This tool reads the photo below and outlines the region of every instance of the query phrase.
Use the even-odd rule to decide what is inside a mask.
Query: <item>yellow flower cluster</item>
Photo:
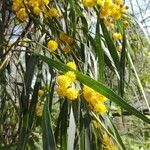
[[[118,32],[114,33],[113,34],[113,39],[116,40],[121,40],[122,38],[122,37],[121,33],[116,33]]]
[[[125,12],[126,12],[127,8],[127,6],[124,6],[122,1],[118,1],[120,0],[112,2],[112,0],[105,0],[104,4],[102,6],[101,4],[100,18],[109,18],[109,17],[115,20],[116,20],[120,19]]]
[[[96,5],[97,4],[97,0],[83,0],[83,2],[82,2],[85,7],[92,7]]]
[[[45,8],[44,12],[47,17],[56,17],[54,18],[60,17],[59,11],[54,7],[49,8],[51,9],[47,9]]]
[[[59,17],[59,13],[57,9],[53,7],[51,8],[48,7],[48,5],[51,0],[13,0],[13,3],[12,8],[14,12],[15,12],[17,17],[20,21],[24,21],[28,18],[28,14],[31,13],[35,14],[33,15],[38,15],[42,12],[46,14],[46,16],[57,17]]]
[[[89,87],[85,85],[84,84],[83,91],[83,95],[85,99],[90,105],[95,112],[99,114],[103,113],[107,111],[105,104],[104,106],[104,102],[105,102],[107,98],[101,94],[95,91]]]
[[[58,43],[54,40],[49,40],[47,44],[47,46],[50,52],[54,52],[58,47]]]
[[[121,18],[124,13],[125,13],[128,7],[123,5],[123,1],[121,0],[113,0],[115,1],[109,0],[83,0],[82,2],[85,7],[92,7],[98,5],[101,7],[100,10],[100,18],[107,18],[111,17],[113,19],[117,20]]]
[[[106,133],[104,133],[102,141],[104,147],[102,148],[105,150],[118,150],[118,149],[114,144],[111,139],[110,139]]]
[[[68,98],[66,99],[73,100],[77,99],[78,95],[79,95],[78,90],[74,89],[76,88],[71,87],[71,84],[75,82],[76,78],[76,76],[74,72],[73,71],[69,71],[63,75],[59,75],[56,80],[58,85],[57,89],[56,90],[59,96],[63,96]],[[68,62],[67,65],[68,66],[72,69],[76,70],[76,68],[77,68],[75,63],[73,62]]]

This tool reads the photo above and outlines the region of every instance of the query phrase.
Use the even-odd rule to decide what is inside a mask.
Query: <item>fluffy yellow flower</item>
[[[57,94],[60,96],[66,96],[66,90],[68,89],[60,86],[56,89]]]
[[[116,20],[120,19],[122,16],[122,14],[120,10],[120,6],[115,5],[112,10],[111,13],[111,17]]]
[[[123,0],[114,0],[114,3],[117,5],[122,5],[123,4]]]
[[[66,91],[66,96],[69,100],[73,100],[77,99],[77,98],[79,94],[77,90],[73,88],[68,88]]]
[[[44,91],[43,90],[39,90],[38,92],[38,96],[42,97],[44,95]]]
[[[103,113],[107,111],[106,107],[102,102],[98,102],[97,104],[93,106],[95,108],[93,108],[95,112],[99,114]]]
[[[48,48],[50,52],[54,52],[58,47],[58,43],[56,41],[52,40],[50,40],[47,45]]]
[[[20,10],[16,12],[16,15],[19,20],[24,21],[28,18],[28,14],[26,12],[25,8],[21,8]]]
[[[41,11],[41,9],[40,8],[36,6],[37,7],[33,7],[33,12],[35,15],[39,15]]]
[[[92,103],[92,105],[93,105],[99,101],[101,102],[105,102],[107,99],[105,96],[95,91],[91,88],[85,85],[84,84],[83,91],[83,95],[86,100],[90,103]]]
[[[100,6],[103,6],[105,1],[106,0],[97,0],[97,4]]]
[[[57,9],[53,7],[48,10],[48,14],[46,15],[53,17],[59,17],[59,13]]]
[[[106,112],[107,109],[106,108],[104,104],[105,100],[106,102],[106,97],[99,93],[95,91],[89,87],[85,85],[84,84],[83,91],[83,95],[86,101],[92,106],[93,110],[97,113],[101,113]]]
[[[14,0],[13,3],[12,7],[13,11],[17,12],[18,11],[22,8],[23,8],[23,4],[22,0]]]
[[[102,18],[109,17],[111,14],[111,10],[109,9],[102,8],[99,15],[101,19]]]
[[[95,92],[95,95],[98,100],[102,102],[105,102],[107,99],[105,96],[97,92]]]
[[[59,75],[56,80],[58,85],[65,88],[69,87],[71,83],[71,81],[69,77],[64,75]]]
[[[113,39],[116,40],[121,40],[122,38],[122,37],[121,33],[117,33],[117,32],[113,34]]]
[[[112,0],[105,0],[104,4],[104,8],[107,9],[108,9],[112,8],[114,4],[113,4]]]
[[[72,69],[77,70],[77,67],[75,63],[73,62],[68,62],[66,65]]]
[[[64,75],[68,77],[71,82],[71,83],[75,82],[76,78],[76,74],[72,71],[69,71]]]
[[[43,0],[45,5],[48,5],[51,0]]]
[[[96,5],[97,1],[95,0],[83,0],[82,2],[85,7],[92,7]]]
[[[83,95],[85,99],[87,102],[91,102],[91,97],[94,96],[94,90],[89,87],[85,85],[84,84],[83,91]]]

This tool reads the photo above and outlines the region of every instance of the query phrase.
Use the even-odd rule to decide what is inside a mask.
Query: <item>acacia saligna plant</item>
[[[126,90],[130,83],[130,75],[135,73],[135,69],[131,74],[130,72],[134,66],[130,53],[130,34],[137,30],[132,28],[134,23],[127,12],[128,6],[126,6],[122,0],[1,0],[0,5],[0,92],[0,149],[16,149],[20,150],[29,149],[36,149],[53,150],[57,149],[68,150],[76,149],[85,150],[108,150],[127,149],[119,134],[119,130],[115,126],[113,120],[113,114],[115,110],[119,111],[121,108],[121,114],[123,117],[124,112],[134,115],[146,123],[150,123],[150,119],[128,103],[126,96]],[[149,109],[146,97],[144,99]]]

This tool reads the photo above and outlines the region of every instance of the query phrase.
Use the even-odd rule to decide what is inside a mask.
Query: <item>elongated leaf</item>
[[[53,132],[51,125],[51,120],[50,118],[48,101],[47,100],[44,106],[42,120],[43,137],[43,149],[46,150],[55,150],[57,149],[56,146],[54,137]]]
[[[106,43],[108,47],[108,49],[114,62],[117,69],[118,71],[119,69],[119,59],[116,48],[112,39],[110,36],[110,35],[102,19],[101,22],[100,20],[101,25],[105,40],[106,40]]]
[[[84,84],[92,88],[96,91],[102,94],[109,99],[115,103],[129,112],[139,118],[148,123],[150,123],[150,119],[149,119],[133,107],[127,103],[126,103],[124,99],[123,99],[115,93],[115,92],[108,88],[104,85],[101,83],[100,83],[86,75],[85,75],[78,71],[73,70],[71,70],[75,72],[78,80]],[[57,69],[61,71],[66,72],[72,69],[62,63],[54,60],[45,56],[43,56],[39,54],[34,54],[37,55],[38,55],[40,59],[47,63],[49,65],[56,68]]]
[[[101,46],[100,31],[99,22],[99,18],[97,19],[96,30],[95,42],[96,48],[96,52],[98,57],[98,61],[99,75],[98,74],[99,78],[98,76],[99,81],[103,83],[104,79],[104,52]]]
[[[122,46],[121,56],[120,63],[120,86],[119,90],[121,90],[119,92],[122,98],[124,95],[124,90],[125,76],[125,57],[126,53],[125,46],[126,48],[126,43],[125,30],[124,32]]]

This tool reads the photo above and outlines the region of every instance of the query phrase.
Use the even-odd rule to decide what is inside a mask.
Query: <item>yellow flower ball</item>
[[[96,5],[97,3],[97,1],[95,0],[83,0],[82,2],[85,7],[92,7]]]
[[[96,104],[94,104],[96,105],[92,107],[94,107],[94,111],[99,114],[103,113],[107,111],[106,107],[103,103],[99,102]]]
[[[51,0],[43,0],[45,5],[48,5]]]
[[[40,8],[36,6],[36,7],[33,8],[33,12],[35,15],[39,15],[41,11],[41,9]]]
[[[42,97],[44,95],[44,91],[43,90],[39,90],[38,92],[38,96]]]
[[[116,8],[115,6],[112,12],[111,10],[111,17],[115,20],[117,20],[121,18],[122,16],[122,12],[121,14],[120,7],[119,9],[117,5]]]
[[[91,99],[91,98],[94,94],[94,90],[89,87],[85,85],[84,84],[83,91],[83,95],[86,101],[90,103]]]
[[[50,52],[54,52],[58,47],[58,43],[56,41],[52,40],[50,40],[47,45],[48,48]]]
[[[25,8],[21,8],[20,10],[16,12],[16,15],[19,20],[24,21],[28,18],[28,14],[26,12]]]
[[[13,3],[12,7],[13,11],[17,12],[18,11],[22,8],[23,8],[23,4],[21,0],[14,0]]]
[[[116,40],[121,40],[122,38],[122,37],[121,33],[117,33],[117,32],[113,34],[113,39]]]
[[[123,4],[123,0],[114,0],[114,3],[117,5],[122,5]]]
[[[66,91],[66,96],[69,100],[73,100],[77,99],[77,98],[79,94],[77,90],[73,88],[68,88]]]
[[[64,75],[59,75],[56,80],[57,84],[62,87],[67,88],[70,86],[71,82],[71,80],[69,79],[70,78]]]
[[[60,87],[57,87],[56,91],[59,96],[66,96],[66,92],[67,88],[59,86]]]
[[[75,63],[70,61],[70,63],[69,61],[66,65],[72,69],[77,70],[77,67]]]
[[[55,17],[59,17],[59,13],[57,9],[53,7],[51,8],[50,8],[48,12],[48,16]]]
[[[71,82],[71,83],[75,82],[76,78],[76,74],[72,71],[69,71],[64,75],[68,77]]]
[[[97,92],[96,91],[95,95],[99,101],[104,102],[108,99],[103,95]]]
[[[100,6],[103,6],[105,1],[106,0],[97,0],[97,4]]]

